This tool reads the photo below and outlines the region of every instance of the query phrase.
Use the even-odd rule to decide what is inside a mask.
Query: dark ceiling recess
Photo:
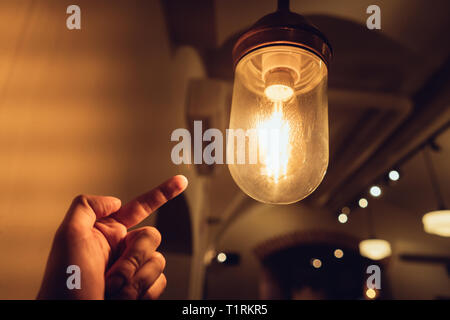
[[[158,210],[156,226],[163,235],[162,241],[159,250],[163,252],[166,252],[182,254],[192,254],[192,236],[190,214],[188,205],[183,193],[174,199],[168,202]]]
[[[385,141],[364,165],[344,182],[341,187],[336,189],[334,195],[329,197],[327,203],[328,207],[336,210],[346,202],[350,201],[365,187],[369,185],[386,173],[387,170],[400,164],[407,160],[424,146],[431,138],[436,136],[448,128],[450,124],[450,114],[448,106],[448,101],[450,101],[450,56],[441,67],[434,73],[417,93],[413,97],[413,111],[405,120]]]
[[[402,260],[406,262],[419,263],[444,264],[446,268],[448,276],[450,277],[450,256],[438,256],[414,254],[400,254],[399,257]]]
[[[217,47],[216,27],[214,1],[208,0],[197,0],[193,1],[179,0],[161,0],[168,32],[172,49],[181,46],[191,46],[195,48],[204,60],[207,73],[209,77],[232,81],[233,77],[233,68],[231,56],[231,52],[235,42],[242,32],[230,36],[221,47]]]

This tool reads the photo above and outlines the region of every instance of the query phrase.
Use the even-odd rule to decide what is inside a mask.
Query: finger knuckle
[[[89,206],[88,201],[88,196],[84,194],[78,194],[73,200],[73,204],[76,205]]]
[[[158,245],[161,243],[161,238],[162,238],[160,233],[156,228],[152,227],[144,227],[141,232],[141,236],[142,236],[149,238],[154,244],[155,242],[157,246]]]
[[[145,215],[147,215],[152,212],[153,212],[153,209],[147,202],[140,199],[137,199],[134,204],[134,209],[137,211],[141,210]]]
[[[159,272],[161,272],[165,269],[166,261],[165,257],[159,252],[155,252],[152,258],[154,259],[155,263],[157,266]]]
[[[130,264],[134,271],[138,270],[139,268],[143,263],[143,258],[141,254],[136,253],[130,255],[125,258],[128,263]]]

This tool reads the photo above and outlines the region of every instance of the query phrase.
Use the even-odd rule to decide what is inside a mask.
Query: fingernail
[[[185,189],[187,187],[188,183],[188,179],[183,175],[179,175],[175,176],[178,177],[181,181],[179,186],[181,189]]]

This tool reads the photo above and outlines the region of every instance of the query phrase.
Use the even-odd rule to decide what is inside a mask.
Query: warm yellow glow
[[[322,265],[322,264],[321,260],[317,259],[313,259],[312,263],[313,267],[317,269],[321,267]]]
[[[377,295],[375,290],[371,288],[368,288],[365,293],[368,298],[370,299],[374,299],[376,296]]]
[[[343,257],[344,254],[342,250],[341,249],[337,249],[334,251],[334,255],[336,258],[340,258],[339,259]]]
[[[380,239],[369,239],[359,242],[359,250],[361,255],[370,259],[375,260],[380,260],[387,257],[392,253],[390,244],[388,241]]]
[[[348,216],[346,214],[342,213],[338,216],[338,221],[343,224],[347,222],[348,220]]]
[[[263,165],[262,174],[273,179],[275,183],[278,183],[279,179],[286,177],[287,170],[290,154],[289,134],[290,130],[289,122],[284,119],[282,109],[282,102],[274,102],[274,109],[269,119],[261,122],[258,127],[258,141],[260,161]]]
[[[303,199],[313,192],[324,178],[328,164],[329,154],[328,143],[329,139],[327,101],[327,67],[319,57],[305,49],[282,45],[274,45],[254,50],[243,57],[236,66],[229,126],[227,131],[227,162],[232,178],[244,193],[258,201],[271,204],[290,204]]]
[[[293,96],[294,92],[292,88],[286,85],[280,84],[274,84],[267,87],[264,92],[267,97],[272,101],[285,101],[289,99]]]
[[[341,213],[346,214],[346,215],[350,214],[350,208],[346,206],[341,209]]]
[[[213,250],[209,250],[205,253],[204,258],[204,263],[206,264],[210,264],[213,260],[215,256],[215,251]]]
[[[433,211],[428,213],[423,216],[422,220],[424,227],[425,232],[445,237],[450,237],[450,210],[441,210],[437,211]]]
[[[368,200],[364,198],[361,198],[358,203],[361,208],[366,208],[368,205]]]
[[[221,263],[225,262],[227,259],[227,258],[226,254],[222,252],[223,253],[219,253],[217,256],[217,261]]]
[[[370,194],[374,197],[378,197],[380,196],[382,192],[380,187],[378,186],[372,186],[370,189]]]

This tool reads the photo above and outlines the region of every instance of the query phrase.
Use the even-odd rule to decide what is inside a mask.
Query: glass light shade
[[[445,237],[450,237],[450,210],[439,210],[437,211],[429,212],[423,216],[422,220],[424,227],[425,232]]]
[[[390,244],[388,241],[380,239],[368,239],[360,242],[359,245],[359,250],[361,255],[368,258],[372,260],[380,260],[387,257],[391,255],[392,252]]]
[[[285,45],[275,45],[258,49],[244,56],[238,63],[236,67],[229,129],[235,132],[242,130],[245,134],[245,143],[240,143],[238,135],[227,137],[227,159],[230,172],[237,185],[249,196],[264,203],[287,204],[301,200],[313,192],[321,182],[327,170],[329,153],[327,86],[327,66],[318,56],[302,48]]]

